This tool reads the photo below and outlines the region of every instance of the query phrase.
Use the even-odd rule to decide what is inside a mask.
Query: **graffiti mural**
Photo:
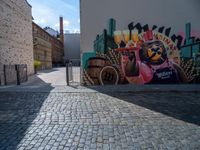
[[[103,31],[103,34],[97,36],[96,40],[94,42],[94,52],[88,53],[83,53],[82,59],[83,69],[83,81],[85,85],[102,85],[133,84],[177,84],[196,83],[200,83],[200,39],[191,36],[191,23],[186,24],[185,36],[178,35],[174,34],[170,36],[171,28],[160,27],[160,28],[155,25],[150,29],[148,24],[143,26],[139,23],[135,24],[132,22],[130,23],[127,30],[117,31],[116,28],[116,21],[113,19],[109,19],[109,29]]]

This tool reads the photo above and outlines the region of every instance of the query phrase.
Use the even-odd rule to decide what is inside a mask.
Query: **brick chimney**
[[[63,25],[63,18],[64,17],[60,16],[60,39],[63,44],[64,42],[64,38]]]

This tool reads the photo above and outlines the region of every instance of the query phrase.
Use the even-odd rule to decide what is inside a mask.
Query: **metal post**
[[[4,74],[4,84],[7,85],[6,76],[6,65],[3,66]]]
[[[66,60],[66,80],[68,87],[69,85],[69,60]]]
[[[26,72],[26,81],[28,81],[28,77],[27,68],[28,68],[27,64],[25,64]]]
[[[17,85],[20,85],[20,76],[19,69],[19,65],[16,64],[15,66],[17,78]]]

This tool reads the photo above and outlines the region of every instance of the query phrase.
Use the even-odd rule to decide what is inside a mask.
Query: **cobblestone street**
[[[109,149],[113,150],[130,149],[188,149],[199,149],[200,145],[200,93],[190,92],[186,93],[164,92],[155,93],[151,92],[140,93],[110,93],[110,94],[95,92],[74,92],[69,93],[63,92],[17,92],[12,91],[8,92],[0,92],[0,150],[25,149],[96,149]]]
[[[0,0],[0,150],[200,150],[200,0],[88,0]]]

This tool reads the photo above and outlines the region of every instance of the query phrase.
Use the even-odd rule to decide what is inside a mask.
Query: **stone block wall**
[[[1,81],[3,81],[3,74],[2,76],[3,68],[3,64],[27,64],[28,68],[28,75],[32,74],[34,73],[33,60],[33,47],[32,26],[32,19],[31,6],[25,1],[27,0],[0,0],[0,69]]]

